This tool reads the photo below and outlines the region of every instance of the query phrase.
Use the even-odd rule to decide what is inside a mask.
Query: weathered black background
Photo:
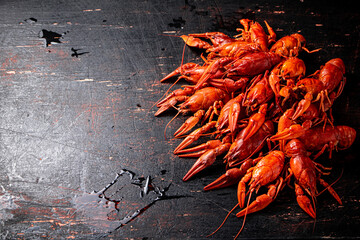
[[[265,19],[273,27],[279,38],[298,31],[307,38],[309,49],[322,48],[320,52],[302,55],[310,74],[331,58],[341,57],[347,66],[347,82],[343,93],[334,106],[335,123],[352,126],[359,132],[359,56],[360,16],[354,1],[194,1],[80,0],[76,1],[0,0],[0,226],[1,238],[37,239],[42,238],[97,238],[204,238],[219,225],[227,213],[236,203],[236,188],[231,188],[203,193],[202,188],[223,173],[223,166],[219,163],[185,184],[181,179],[195,160],[176,158],[171,152],[180,141],[169,138],[186,118],[180,116],[168,127],[168,139],[164,137],[163,130],[174,112],[157,118],[152,115],[157,108],[151,108],[171,84],[159,84],[159,79],[180,65],[184,43],[176,35],[219,30],[233,36],[241,18],[250,18],[262,23]],[[357,139],[352,149],[334,154],[332,161],[323,158],[324,164],[333,167],[332,174],[324,178],[330,183],[342,176],[334,186],[344,204],[340,207],[327,191],[317,198],[317,220],[313,221],[297,205],[292,188],[286,188],[270,206],[261,212],[248,216],[241,238],[328,238],[359,237],[359,203],[360,199],[359,178],[359,142]],[[112,201],[107,203],[91,191],[99,191],[113,181],[121,169],[129,169],[140,179],[151,176],[154,185],[164,189],[171,182],[167,195],[177,197],[154,203],[133,221],[118,229],[119,220],[150,203],[157,195],[153,193],[140,197],[140,188],[130,183],[128,175],[121,176],[105,193]],[[212,239],[233,238],[243,222],[233,215]],[[60,43],[46,46],[46,41],[38,35],[43,29],[61,34]],[[186,48],[184,62],[200,61],[199,52]],[[112,205],[118,200],[118,212]]]

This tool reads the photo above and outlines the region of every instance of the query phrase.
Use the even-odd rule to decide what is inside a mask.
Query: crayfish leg
[[[242,135],[243,140],[245,141],[257,132],[262,125],[265,121],[265,117],[267,109],[267,104],[262,104],[264,105],[261,105],[258,112],[253,115],[249,118],[249,122]]]
[[[341,200],[339,196],[336,192],[331,186],[332,185],[330,185],[322,179],[319,179],[320,184],[326,188],[329,192],[336,200],[340,205],[343,205]]]
[[[276,34],[274,30],[272,28],[267,22],[268,21],[264,21],[265,24],[267,28],[269,34],[268,39],[268,44],[270,45],[272,43],[276,42]]]

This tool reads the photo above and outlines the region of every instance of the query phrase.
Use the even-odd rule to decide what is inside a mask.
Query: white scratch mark
[[[37,45],[16,45],[18,46],[14,46],[17,47],[33,47]]]
[[[84,79],[82,79],[76,80],[74,81],[81,82],[90,82],[94,81],[94,79],[88,78]]]
[[[110,87],[115,86],[122,86],[122,84],[120,83],[118,84],[107,84],[106,86]]]
[[[105,83],[112,82],[110,80],[107,80],[103,81],[99,81],[99,83]]]
[[[83,12],[88,12],[101,11],[101,9],[87,9],[83,10]]]
[[[29,70],[25,71],[21,71],[18,73],[23,74],[29,74],[33,72],[31,71],[27,71]]]

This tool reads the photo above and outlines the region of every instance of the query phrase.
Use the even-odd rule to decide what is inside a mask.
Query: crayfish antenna
[[[209,237],[216,233],[219,229],[220,230],[221,227],[223,226],[230,215],[236,208],[237,206],[238,208],[238,202],[229,212],[226,216],[222,223],[221,224],[215,231],[205,237]]]
[[[166,136],[166,132],[167,128],[172,121],[180,114],[180,111],[178,111],[178,112],[167,124],[164,130],[164,134],[165,140],[167,139]]]
[[[244,228],[247,215],[249,207],[251,196],[253,192],[254,191],[251,191],[248,198],[248,201],[244,216],[244,218],[242,226],[235,237],[234,236],[234,240],[236,240],[238,236],[239,236],[243,229]]]
[[[312,194],[311,196],[314,208],[314,213],[316,218],[316,199],[314,195]]]
[[[183,66],[185,51],[188,39],[185,41],[185,43],[183,49],[182,55],[181,66]]]
[[[148,112],[156,105],[163,99],[170,90],[180,79],[179,77],[168,89],[159,100],[156,101],[148,110]]]
[[[154,107],[170,90],[180,79],[179,77],[170,87],[158,101],[153,105],[151,107],[149,110],[150,112],[150,109]],[[186,41],[183,48],[182,56],[181,65],[180,64],[181,68],[182,69],[184,58],[185,49],[186,45]],[[181,36],[177,36],[175,37],[179,37]]]
[[[161,100],[170,90],[181,78],[178,78],[169,88],[159,100],[157,101],[150,107],[149,112],[150,110],[151,109],[161,101]],[[184,56],[186,47],[186,42],[185,42],[182,53],[182,58],[180,68],[181,66],[181,70],[182,68],[184,60]],[[181,37],[179,36],[174,36],[177,37]],[[165,134],[165,138],[166,140],[166,136]]]

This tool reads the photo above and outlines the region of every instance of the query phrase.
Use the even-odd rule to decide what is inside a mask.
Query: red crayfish
[[[247,19],[241,19],[242,28],[235,29],[240,33],[232,37],[220,32],[196,33],[181,36],[186,45],[204,50],[202,56],[203,64],[185,63],[163,78],[161,82],[167,81],[176,76],[187,81],[191,84],[170,93],[157,103],[158,108],[155,117],[172,108],[183,114],[193,113],[173,135],[177,138],[185,137],[173,152],[181,157],[198,158],[182,180],[187,181],[206,168],[223,166],[225,173],[203,189],[207,191],[238,184],[237,194],[238,200],[237,206],[243,209],[235,215],[245,219],[247,215],[261,210],[273,202],[281,191],[288,186],[295,192],[298,204],[311,218],[316,218],[316,197],[321,193],[320,186],[329,191],[339,204],[343,203],[332,185],[326,182],[323,178],[331,173],[331,168],[322,166],[317,160],[326,150],[332,158],[332,152],[350,148],[356,139],[356,130],[348,126],[335,126],[331,112],[333,104],[343,91],[346,82],[344,61],[339,58],[332,58],[311,75],[306,75],[306,64],[299,56],[299,52],[314,53],[321,49],[309,51],[306,47],[305,37],[297,32],[276,40],[276,34],[265,20],[268,36],[260,23]],[[260,188],[267,189],[266,193],[257,196],[255,200],[251,200],[252,194],[257,194]],[[196,145],[197,140],[206,136],[210,138],[200,144]]]

